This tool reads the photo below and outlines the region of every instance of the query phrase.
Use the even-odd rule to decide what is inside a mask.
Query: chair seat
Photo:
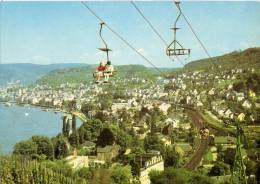
[[[167,48],[166,53],[168,56],[179,55],[189,55],[190,53],[190,49],[168,49]]]
[[[103,71],[101,77],[104,77],[104,74],[111,74],[108,76],[113,77],[117,72],[115,69],[113,72],[109,71]],[[98,72],[94,72],[93,75],[93,76],[95,79]]]

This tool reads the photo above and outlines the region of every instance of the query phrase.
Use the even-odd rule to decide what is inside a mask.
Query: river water
[[[57,135],[62,129],[62,113],[56,113],[49,111],[44,111],[40,108],[30,106],[26,106],[28,107],[22,106],[12,105],[8,107],[3,104],[0,104],[0,153],[3,154],[10,153],[12,150],[15,143],[29,138],[33,135],[44,135],[50,137]],[[79,125],[79,123],[76,124]]]

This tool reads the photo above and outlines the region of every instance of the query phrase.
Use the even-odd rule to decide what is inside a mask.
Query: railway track
[[[185,169],[190,170],[190,171],[195,169],[199,164],[202,159],[203,156],[207,150],[209,146],[208,147],[209,140],[207,139],[201,139],[200,143],[190,160],[184,166]],[[197,111],[190,108],[185,108],[185,110],[187,114],[191,119],[193,124],[199,129],[205,126],[205,121],[203,118]],[[219,135],[223,135],[224,133],[214,127],[208,126],[208,123],[207,126],[209,128],[210,134]]]

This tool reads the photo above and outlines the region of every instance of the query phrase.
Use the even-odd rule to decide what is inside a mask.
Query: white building
[[[88,156],[80,156],[70,155],[72,156],[68,156],[66,159],[66,160],[70,166],[74,169],[79,169],[85,167],[89,167],[89,161]]]
[[[141,184],[150,184],[151,182],[149,177],[149,173],[153,170],[159,171],[163,171],[164,169],[164,162],[161,155],[159,154],[157,155],[156,155],[152,157],[146,161],[145,162],[143,169],[142,167],[141,169],[139,177],[139,180]]]

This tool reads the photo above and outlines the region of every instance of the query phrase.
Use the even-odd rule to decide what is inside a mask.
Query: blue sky
[[[105,59],[105,54],[96,49],[103,46],[98,34],[99,28],[99,21],[79,2],[1,2],[1,49],[0,51],[2,63],[36,63],[40,64],[59,63],[86,63],[93,64]],[[213,56],[219,55],[236,50],[252,47],[260,46],[260,2],[240,2],[183,2],[181,6],[184,13],[189,19],[200,38],[208,49],[210,54]],[[178,67],[182,65],[177,61],[171,62],[165,54],[165,46],[150,28],[129,2],[88,2],[89,6],[99,14],[108,24],[125,38],[136,48],[154,63],[157,67]],[[171,1],[165,2],[135,2],[138,6],[162,35],[169,43],[172,41],[172,33],[169,28],[173,25],[177,14],[177,10]],[[151,66],[128,47],[105,27],[103,34],[112,51],[110,58],[113,64],[142,64],[147,66]],[[186,47],[192,49],[191,56],[187,61],[182,58],[183,62],[188,62],[197,59],[206,57],[206,55],[189,29],[183,18],[181,18],[178,25],[182,28],[178,33],[177,39]]]

